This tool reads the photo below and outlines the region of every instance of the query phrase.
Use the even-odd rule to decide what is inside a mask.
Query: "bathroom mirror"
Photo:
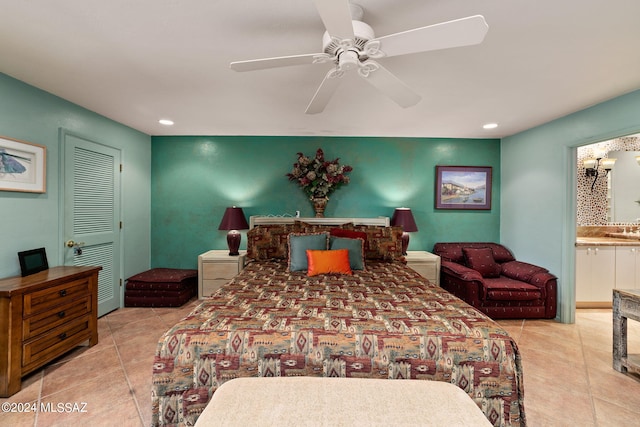
[[[607,157],[617,159],[614,167],[611,172],[611,181],[610,202],[612,222],[635,222],[640,221],[640,188],[640,166],[635,158],[640,155],[640,151],[610,151]]]

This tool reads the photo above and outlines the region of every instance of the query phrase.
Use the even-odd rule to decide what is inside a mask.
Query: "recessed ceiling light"
[[[174,122],[172,120],[166,119],[160,119],[159,122],[160,124],[168,126],[174,125]]]
[[[496,123],[488,123],[482,126],[484,127],[482,128],[487,129],[494,129],[498,127],[498,124]]]

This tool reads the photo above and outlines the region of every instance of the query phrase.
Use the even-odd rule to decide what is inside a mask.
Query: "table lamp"
[[[402,254],[407,256],[407,251],[409,243],[409,232],[414,232],[418,231],[413,215],[410,208],[401,208],[396,208],[391,219],[391,226],[401,226],[403,230],[402,239]]]
[[[234,206],[226,208],[226,209],[218,229],[221,230],[229,230],[227,234],[227,240],[230,256],[235,256],[239,255],[239,248],[241,240],[241,235],[238,230],[243,230],[250,229],[242,209],[238,207]]]

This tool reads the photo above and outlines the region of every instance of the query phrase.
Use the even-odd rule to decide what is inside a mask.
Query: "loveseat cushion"
[[[482,283],[483,279],[480,273],[465,266],[457,263],[445,260],[441,260],[441,272],[451,275],[464,281],[477,281]]]
[[[531,283],[533,277],[536,273],[547,272],[549,271],[544,268],[531,264],[519,261],[513,261],[502,264],[502,275],[506,276],[509,278],[526,282]]]
[[[504,276],[497,278],[491,278],[485,279],[483,289],[484,294],[483,296],[485,300],[504,301],[524,301],[541,299],[545,298],[544,290],[536,286],[517,280],[512,279]]]
[[[501,266],[495,262],[492,249],[490,248],[464,248],[463,246],[462,250],[465,257],[466,265],[470,268],[477,271],[485,278],[494,278],[500,276]]]
[[[461,248],[492,248],[494,259],[497,263],[502,263],[516,260],[515,258],[508,248],[500,244],[489,242],[442,242],[434,244],[433,253],[434,253],[444,259],[459,263],[464,263],[464,255]]]

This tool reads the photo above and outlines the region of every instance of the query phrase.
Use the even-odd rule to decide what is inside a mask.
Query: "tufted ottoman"
[[[197,294],[197,270],[185,269],[155,268],[150,270],[137,274],[127,279],[125,291],[125,307],[178,307],[184,304]]]
[[[349,378],[285,377],[267,378],[247,377],[227,381],[216,390],[211,400],[197,419],[196,427],[217,426],[289,426],[293,427],[308,426],[390,426],[394,425],[413,426],[443,426],[470,427],[491,426],[490,422],[469,395],[455,385],[438,381]]]

